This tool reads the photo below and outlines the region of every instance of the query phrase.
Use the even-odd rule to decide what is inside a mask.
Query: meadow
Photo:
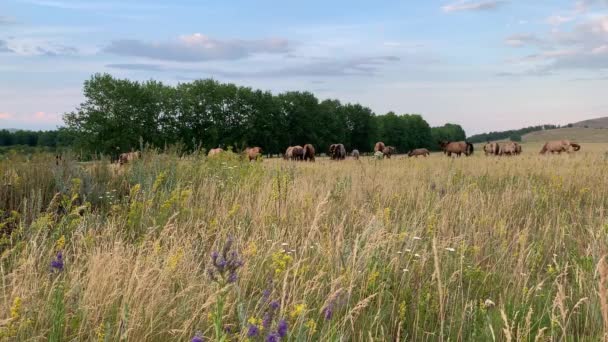
[[[175,152],[144,151],[142,159],[120,168],[106,160],[80,163],[67,155],[58,167],[53,156],[8,154],[0,165],[0,340],[68,341],[478,341],[600,341],[608,334],[608,266],[603,259],[608,250],[608,172],[605,144],[585,144],[582,151],[572,155],[538,156],[539,145],[525,145],[521,157],[485,157],[478,147],[475,156],[450,159],[439,153],[427,158],[360,159],[335,162],[320,157],[316,163],[295,163],[273,158],[248,164],[232,153],[209,159],[203,153],[181,156]]]

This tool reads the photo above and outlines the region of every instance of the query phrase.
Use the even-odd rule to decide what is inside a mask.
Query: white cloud
[[[494,0],[476,1],[469,1],[461,0],[451,4],[443,6],[442,11],[450,13],[450,12],[467,11],[476,11],[493,10],[503,5],[505,1]]]
[[[511,46],[516,47],[520,47],[528,45],[542,45],[543,41],[535,35],[531,34],[516,34],[510,36],[505,39],[505,43]]]
[[[147,42],[136,40],[120,40],[114,41],[102,51],[118,55],[143,57],[160,60],[187,62],[196,62],[214,60],[234,60],[246,58],[253,54],[260,53],[269,53],[273,54],[282,53],[286,53],[290,51],[290,43],[285,39],[276,38],[272,39],[248,40],[224,40],[214,39],[199,33],[181,36],[177,40],[162,42]]]
[[[553,15],[547,18],[546,21],[549,25],[556,26],[562,25],[562,24],[570,22],[574,20],[574,17],[570,16]]]

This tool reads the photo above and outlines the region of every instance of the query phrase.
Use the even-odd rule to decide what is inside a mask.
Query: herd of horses
[[[518,142],[489,142],[485,144],[483,148],[485,155],[507,156],[518,155],[522,153],[522,147]],[[311,144],[289,146],[283,155],[284,160],[299,161],[307,161],[314,162],[316,153],[315,147]],[[459,141],[455,142],[447,141],[440,141],[439,145],[444,154],[450,157],[455,156],[460,157],[461,155],[470,156],[474,154],[474,147],[472,143],[465,141]],[[579,151],[581,148],[580,144],[567,140],[557,140],[545,143],[540,152],[541,154],[552,153],[567,153]],[[347,152],[344,144],[339,143],[329,145],[328,154],[331,160],[345,160],[347,156]],[[385,158],[389,159],[397,152],[395,147],[391,146],[387,146],[382,142],[377,142],[374,147],[374,155],[380,158]],[[263,152],[262,147],[249,147],[244,150],[243,155],[250,161],[254,161],[261,157]],[[119,154],[118,164],[123,165],[140,157],[140,151]],[[430,151],[425,148],[412,149],[407,153],[408,157],[417,157],[421,156],[426,157],[430,155]],[[208,153],[208,157],[212,157],[225,151],[221,148],[213,148]],[[350,154],[353,159],[358,160],[361,154],[357,149],[353,149]]]

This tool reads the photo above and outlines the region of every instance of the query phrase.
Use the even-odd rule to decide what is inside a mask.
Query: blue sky
[[[82,83],[95,72],[106,72],[118,77],[140,80],[155,79],[171,84],[202,78],[210,78],[277,92],[289,90],[309,90],[321,99],[336,98],[346,102],[358,102],[381,114],[392,110],[398,113],[421,113],[432,126],[452,122],[461,124],[469,134],[546,123],[561,124],[608,115],[608,96],[604,95],[608,82],[608,0],[548,0],[342,1],[245,1],[151,0],[1,0],[0,5],[0,127],[51,129],[61,124],[61,115],[76,108],[82,100]]]

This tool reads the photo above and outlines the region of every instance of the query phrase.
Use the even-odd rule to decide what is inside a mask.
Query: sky
[[[209,78],[279,93],[291,90],[311,91],[320,99],[332,98],[368,106],[378,114],[389,112],[421,114],[433,127],[448,122],[461,124],[468,134],[510,129],[543,123],[562,124],[608,115],[608,11],[608,0],[385,0],[369,1],[355,0],[309,1],[239,0],[212,1],[192,0],[0,0],[0,128],[51,129],[61,126],[63,113],[75,110],[84,99],[81,85],[95,73],[109,73],[116,77],[143,80],[156,79],[172,85],[197,79]]]

